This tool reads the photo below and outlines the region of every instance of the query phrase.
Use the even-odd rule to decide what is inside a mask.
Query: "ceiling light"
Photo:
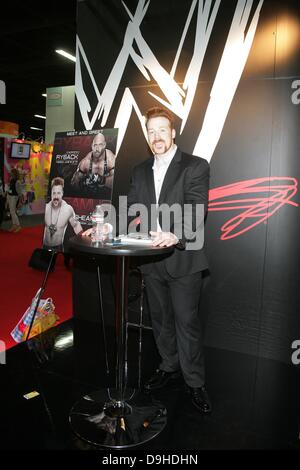
[[[42,116],[42,115],[35,114],[34,117],[41,118],[42,119],[46,119],[46,116]]]
[[[63,50],[55,50],[55,52],[65,57],[74,62],[76,62],[76,57]]]
[[[30,129],[35,130],[43,131],[43,129],[41,128],[34,127],[30,127]]]
[[[42,94],[43,97],[47,97],[47,94],[45,93]]]

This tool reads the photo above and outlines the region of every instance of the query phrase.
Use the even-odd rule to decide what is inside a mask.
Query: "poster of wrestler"
[[[63,177],[65,185],[64,190],[65,197],[86,198],[99,199],[105,201],[111,201],[113,185],[116,155],[117,129],[101,129],[103,130],[78,131],[62,132],[56,133],[54,145],[50,175],[50,180],[54,177]]]
[[[43,246],[47,248],[53,248],[64,252],[68,244],[68,239],[86,229],[90,224],[92,212],[97,204],[107,204],[111,202],[113,186],[116,156],[116,146],[118,129],[103,129],[101,130],[91,130],[62,132],[56,133],[55,138],[52,157],[45,215],[45,222]]]

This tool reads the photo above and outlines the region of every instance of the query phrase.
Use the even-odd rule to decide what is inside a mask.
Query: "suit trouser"
[[[163,264],[156,268],[154,263],[154,271],[145,275],[145,282],[154,336],[162,361],[159,368],[167,372],[175,371],[181,368],[185,382],[192,387],[201,387],[205,382],[205,377],[202,330],[199,312],[199,305],[202,281],[202,271],[179,278],[172,278],[167,272]]]

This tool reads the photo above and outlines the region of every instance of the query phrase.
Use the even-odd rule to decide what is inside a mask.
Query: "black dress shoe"
[[[180,371],[168,372],[158,369],[157,369],[155,373],[143,386],[144,391],[149,393],[153,391],[158,390],[164,387],[173,380],[178,378],[182,375]]]
[[[212,404],[205,386],[201,386],[203,387],[189,387],[189,392],[191,396],[193,405],[201,412],[207,414],[211,413],[212,409]]]

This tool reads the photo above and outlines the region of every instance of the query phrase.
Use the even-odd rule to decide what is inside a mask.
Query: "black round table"
[[[144,443],[158,435],[164,428],[167,422],[167,413],[164,405],[148,396],[141,393],[137,390],[130,390],[126,388],[127,369],[127,341],[126,330],[129,262],[130,257],[143,257],[169,254],[173,251],[174,247],[157,247],[141,245],[105,244],[107,243],[92,242],[90,238],[78,235],[70,239],[69,244],[70,250],[74,255],[78,254],[90,255],[94,258],[105,256],[114,256],[116,263],[116,332],[117,350],[116,373],[116,387],[99,390],[85,396],[72,407],[69,418],[71,427],[77,436],[93,445],[118,449],[134,447]]]

